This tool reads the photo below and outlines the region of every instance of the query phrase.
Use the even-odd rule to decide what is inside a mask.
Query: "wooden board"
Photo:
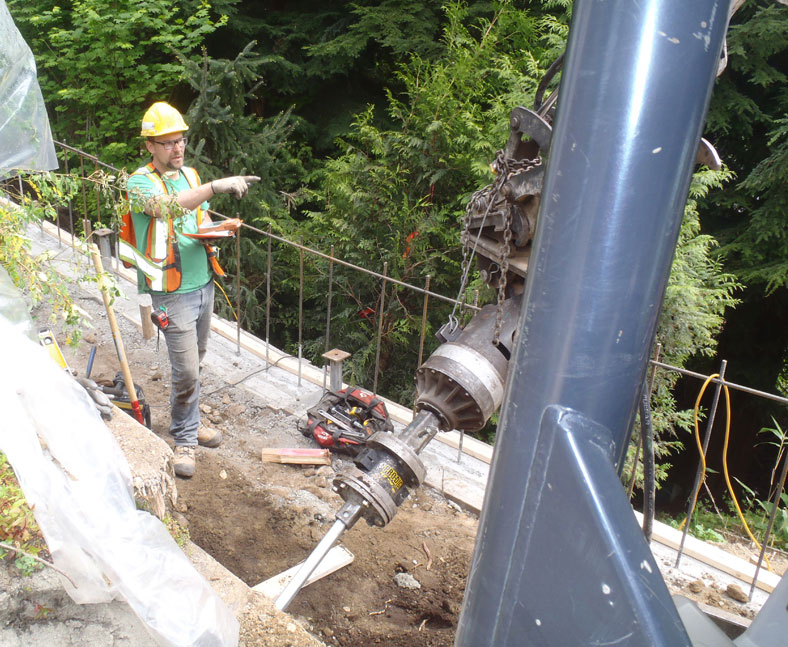
[[[328,449],[296,448],[262,448],[262,462],[290,464],[323,465],[331,465],[332,459]]]
[[[336,545],[330,549],[304,584],[306,586],[350,564],[354,559],[354,555],[342,545]],[[298,564],[252,587],[252,590],[259,592],[269,598],[274,599],[281,593],[297,572],[302,564]]]

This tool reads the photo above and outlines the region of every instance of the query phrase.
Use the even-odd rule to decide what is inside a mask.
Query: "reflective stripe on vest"
[[[174,292],[181,284],[181,272],[179,252],[173,225],[172,218],[151,218],[147,231],[145,243],[145,252],[140,252],[136,245],[138,241],[133,229],[133,219],[129,217],[132,231],[131,235],[121,236],[119,247],[119,255],[122,260],[137,267],[145,277],[145,282],[151,290],[158,292]],[[143,175],[157,186],[159,194],[167,195],[169,193],[163,180],[155,170],[154,164],[150,163],[144,167],[136,170],[132,175]]]
[[[119,242],[119,256],[121,260],[130,265],[136,266],[143,274],[147,285],[155,292],[173,292],[180,287],[182,279],[180,253],[172,218],[151,218],[145,243],[145,252],[141,252],[136,246],[137,242],[130,211],[124,219]],[[169,195],[166,185],[151,162],[144,167],[138,169],[131,175],[144,175],[158,187],[160,194]],[[226,276],[217,261],[215,248],[203,242],[211,270],[219,276]],[[182,166],[181,170],[191,189],[200,186],[200,179],[195,169]],[[195,210],[198,227],[202,221],[204,211],[199,204]]]

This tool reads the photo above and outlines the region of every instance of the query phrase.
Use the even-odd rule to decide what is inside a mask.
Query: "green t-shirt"
[[[198,240],[182,235],[184,233],[198,233],[197,210],[186,213],[183,217],[176,217],[174,225],[180,256],[182,275],[181,285],[174,293],[182,293],[197,290],[210,281],[212,273],[204,245]],[[161,193],[160,184],[151,180],[143,174],[133,174],[128,181],[128,190],[133,207],[142,203],[145,199]],[[132,208],[132,215],[138,250],[144,253],[148,227],[153,219],[143,212]],[[171,179],[165,176],[161,176],[169,194],[176,194],[182,190],[192,188],[183,172],[179,172],[177,178]],[[143,292],[153,292],[145,282],[144,275],[138,269],[138,291]],[[205,202],[201,205],[201,209],[209,209],[209,203]]]

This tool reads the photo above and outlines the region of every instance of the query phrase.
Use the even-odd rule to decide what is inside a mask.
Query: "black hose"
[[[561,68],[565,54],[562,52],[550,66],[545,73],[536,90],[534,101],[534,110],[538,111],[541,107],[543,103],[543,97],[549,83],[555,75]]]
[[[641,396],[640,407],[641,435],[643,442],[643,449],[644,481],[643,485],[644,499],[643,522],[643,531],[647,541],[651,541],[653,523],[655,512],[655,459],[653,439],[653,430],[650,406],[650,394],[647,380],[644,380]]]

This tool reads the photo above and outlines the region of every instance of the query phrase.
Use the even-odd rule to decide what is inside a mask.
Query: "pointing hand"
[[[233,176],[214,180],[210,184],[214,194],[222,193],[233,194],[239,200],[246,195],[251,184],[260,181],[260,177],[256,176]]]

